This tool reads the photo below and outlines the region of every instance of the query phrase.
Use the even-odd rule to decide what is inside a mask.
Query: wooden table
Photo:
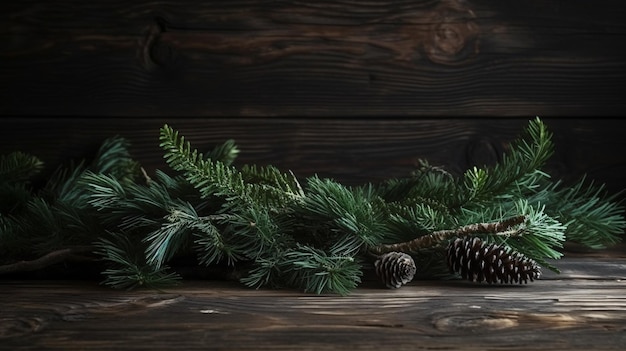
[[[626,343],[626,256],[619,254],[607,257],[577,255],[555,262],[563,270],[560,275],[546,272],[541,280],[523,286],[498,286],[478,285],[463,281],[415,281],[398,290],[383,289],[374,281],[367,281],[349,296],[315,295],[289,290],[250,290],[234,282],[214,281],[185,281],[181,286],[161,291],[115,291],[90,281],[0,281],[0,350],[196,350],[332,350],[444,350],[453,349],[476,350],[597,350],[622,349]]]

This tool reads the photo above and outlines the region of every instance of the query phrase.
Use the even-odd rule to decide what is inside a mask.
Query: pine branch
[[[520,189],[532,189],[538,186],[537,182],[548,175],[540,171],[553,153],[552,135],[542,121],[537,117],[529,123],[523,136],[511,143],[511,148],[509,152],[503,155],[502,160],[494,166],[481,168],[474,167],[466,172],[463,180],[465,192],[460,206],[477,205],[502,197],[509,198]]]
[[[303,195],[298,183],[293,174],[284,174],[279,172],[273,167],[260,168],[252,167],[246,168],[244,173],[222,161],[204,157],[204,155],[191,147],[191,144],[166,124],[161,130],[160,145],[165,151],[165,159],[172,169],[183,172],[184,177],[199,190],[204,199],[214,195],[224,198],[227,206],[248,205],[256,203],[262,203],[266,206],[278,209],[301,199]],[[264,182],[249,182],[252,176],[260,177]]]
[[[117,289],[125,289],[129,290],[134,288],[143,287],[158,288],[176,284],[180,277],[176,274],[167,272],[168,266],[156,267],[145,262],[145,257],[142,256],[141,243],[133,242],[128,236],[123,233],[110,233],[111,240],[102,237],[95,245],[96,249],[95,253],[102,257],[102,259],[111,266],[101,273],[107,278],[101,283]]]
[[[456,237],[461,237],[479,234],[493,234],[501,236],[517,236],[522,234],[526,228],[520,224],[524,224],[526,220],[526,216],[518,216],[500,221],[485,223],[476,223],[464,226],[451,230],[441,230],[433,232],[427,235],[422,236],[407,242],[385,245],[380,245],[370,248],[370,251],[379,255],[388,252],[396,251],[401,252],[413,252],[438,245],[449,239]]]
[[[285,260],[282,263],[286,275],[285,279],[288,286],[303,288],[305,292],[314,292],[318,294],[325,292],[334,292],[342,295],[346,295],[355,288],[361,281],[362,274],[360,265],[352,256],[329,256],[324,251],[299,244],[297,249],[289,251],[284,255]]]
[[[601,249],[619,242],[626,227],[626,221],[623,216],[625,209],[623,205],[615,199],[621,194],[617,193],[611,196],[607,195],[604,186],[597,186],[592,182],[588,182],[584,177],[573,185],[565,188],[561,182],[556,182],[529,196],[529,202],[538,202],[546,205],[546,212],[552,216],[557,217],[567,225],[566,235],[568,240],[575,241],[595,249]]]
[[[31,187],[24,183],[0,183],[0,214],[10,215],[20,213],[24,208],[33,195]]]
[[[386,231],[380,214],[376,209],[368,195],[361,189],[354,190],[328,179],[321,179],[317,177],[313,177],[308,180],[306,192],[307,196],[303,200],[299,210],[307,219],[326,224],[333,230],[352,235],[355,240],[355,244],[359,246],[364,244],[369,246],[378,244]],[[353,249],[358,250],[358,246]]]
[[[96,173],[109,175],[123,182],[128,183],[132,182],[139,173],[140,168],[137,162],[133,160],[129,152],[130,144],[127,139],[118,136],[107,139],[103,142],[92,164],[91,169]]]
[[[0,267],[0,275],[3,274],[40,270],[58,263],[68,260],[76,255],[91,252],[94,250],[94,246],[78,246],[74,247],[69,247],[53,251],[33,260],[27,261],[21,261],[10,264],[2,265]]]
[[[545,210],[545,206],[532,206],[525,200],[520,200],[515,203],[516,212],[525,214],[527,218],[526,227],[523,235],[511,237],[497,236],[491,236],[496,241],[511,247],[517,251],[534,260],[553,271],[558,272],[557,268],[547,262],[546,259],[557,259],[561,258],[563,254],[557,250],[562,248],[566,237],[565,232],[566,226],[558,220],[548,215]]]
[[[204,198],[214,194],[224,196],[230,199],[237,198],[249,202],[249,199],[242,176],[235,168],[227,165],[219,160],[205,159],[202,153],[199,153],[196,149],[192,149],[191,144],[170,127],[166,125],[161,129],[160,146],[166,151],[164,156],[169,166],[174,170],[183,172],[185,178],[199,190]]]
[[[446,207],[436,202],[429,199],[417,198],[413,198],[408,201],[402,201],[408,203],[404,205],[396,203],[385,204],[385,212],[387,219],[387,225],[389,233],[385,241],[388,243],[392,240],[398,242],[411,240],[417,236],[430,233],[440,228],[448,228],[457,224],[456,221],[457,217],[452,215]]]
[[[215,146],[212,150],[207,153],[206,157],[213,160],[218,160],[226,165],[230,165],[234,162],[240,151],[237,147],[234,140],[230,139],[224,142],[223,144]]]
[[[247,273],[246,275],[240,279],[241,283],[252,288],[259,288],[265,286],[276,288],[285,285],[284,281],[282,264],[285,256],[285,251],[281,250],[277,250],[266,257],[259,257],[255,260],[254,265]]]
[[[29,181],[31,177],[40,172],[43,167],[43,162],[34,156],[18,151],[19,152],[14,152],[4,155],[0,155],[0,183],[24,182]]]

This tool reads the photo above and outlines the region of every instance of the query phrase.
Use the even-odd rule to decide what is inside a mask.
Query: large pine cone
[[[540,268],[535,261],[517,252],[513,252],[509,249],[495,244],[488,244],[477,238],[462,239],[458,238],[449,244],[447,251],[447,262],[451,273],[460,273],[461,278],[476,282],[499,283],[505,284],[512,283],[527,283],[528,280],[533,281],[541,275]]]
[[[412,280],[416,272],[416,268],[414,260],[410,255],[400,252],[387,252],[389,253],[382,254],[374,263],[376,273],[378,276],[387,287],[395,289],[398,288]]]

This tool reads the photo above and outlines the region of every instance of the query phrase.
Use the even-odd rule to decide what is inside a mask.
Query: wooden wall
[[[626,77],[626,11],[620,0],[500,0],[496,1],[426,0],[372,1],[360,0],[274,1],[252,0],[196,1],[109,1],[35,0],[0,3],[0,154],[18,149],[37,154],[51,165],[88,154],[106,137],[117,134],[130,138],[135,154],[149,170],[165,167],[158,146],[158,128],[165,123],[175,126],[201,149],[233,137],[242,148],[240,163],[274,164],[303,176],[319,173],[351,184],[407,174],[420,157],[459,172],[472,165],[494,162],[532,117],[541,115],[555,134],[557,150],[549,168],[556,177],[575,178],[585,173],[619,191],[625,183],[626,161],[623,153],[626,101],[621,90]]]

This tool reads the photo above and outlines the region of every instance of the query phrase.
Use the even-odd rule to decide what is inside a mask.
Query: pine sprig
[[[530,121],[523,136],[511,143],[510,151],[502,156],[502,160],[492,167],[479,168],[475,167],[465,172],[463,182],[465,189],[465,194],[461,206],[479,206],[486,202],[490,202],[498,198],[508,199],[520,189],[533,189],[538,186],[537,182],[547,175],[541,171],[546,162],[553,153],[552,135],[540,119],[536,118]]]
[[[229,140],[202,154],[179,133],[166,125],[160,130],[160,143],[167,163],[177,174],[173,177],[161,171],[148,175],[130,155],[128,142],[119,136],[106,141],[92,162],[83,161],[59,168],[42,189],[33,190],[28,182],[41,166],[32,156],[14,154],[0,159],[0,192],[4,195],[0,215],[0,273],[16,268],[15,261],[24,258],[36,263],[69,247],[89,247],[95,242],[95,252],[107,266],[103,284],[117,288],[154,287],[177,282],[175,259],[192,255],[199,266],[231,266],[247,287],[293,287],[309,292],[347,294],[359,285],[365,266],[372,264],[387,285],[396,287],[410,281],[409,277],[448,277],[445,246],[456,248],[466,239],[479,244],[454,257],[454,262],[466,261],[481,267],[481,261],[469,254],[476,253],[485,257],[523,257],[555,270],[549,263],[562,256],[561,250],[565,240],[576,240],[590,247],[599,248],[617,242],[626,227],[624,207],[600,187],[581,181],[571,188],[554,181],[541,169],[552,153],[551,134],[538,118],[531,121],[522,136],[514,142],[499,162],[493,166],[473,167],[458,177],[422,160],[417,170],[405,178],[388,180],[379,184],[351,187],[315,176],[300,182],[292,172],[284,172],[273,166],[245,165],[237,168],[235,161],[239,151],[234,141]],[[394,255],[381,257],[392,250]]]
[[[139,165],[132,157],[129,150],[130,144],[128,140],[119,136],[106,139],[101,146],[91,168],[93,172],[101,174],[109,175],[119,180],[124,183],[133,183],[139,172]]]
[[[21,211],[32,196],[31,179],[43,169],[43,162],[36,157],[22,152],[13,152],[5,155],[0,155],[0,216],[3,214],[7,216]],[[11,221],[4,219],[4,225],[10,225]]]
[[[355,250],[361,245],[375,245],[379,243],[385,232],[380,213],[376,211],[369,198],[363,191],[355,191],[329,179],[321,179],[317,177],[313,177],[308,180],[306,192],[307,196],[303,199],[301,211],[308,215],[310,219],[327,224],[334,232],[348,233],[356,239]]]
[[[35,175],[41,171],[43,167],[43,162],[35,156],[17,151],[4,155],[0,155],[0,183],[27,182]]]
[[[227,139],[224,143],[216,146],[207,153],[206,158],[214,160],[218,160],[226,165],[230,165],[234,162],[238,155],[240,151],[235,143],[235,141],[231,139]]]
[[[95,244],[96,248],[95,253],[101,256],[101,258],[111,266],[102,272],[106,277],[102,284],[118,289],[124,289],[128,290],[141,287],[156,288],[160,288],[177,284],[180,278],[177,274],[168,271],[168,267],[158,267],[146,263],[141,255],[137,254],[143,251],[126,236],[120,233],[110,233],[111,239],[102,238]]]
[[[592,182],[588,182],[584,177],[572,186],[566,187],[560,182],[556,182],[529,196],[529,200],[545,203],[547,213],[563,222],[567,226],[566,233],[568,240],[582,243],[591,248],[602,249],[617,243],[621,240],[621,236],[626,228],[626,221],[623,216],[624,208],[617,199],[620,193],[609,196],[603,186],[597,186]]]
[[[286,254],[290,249],[284,250],[280,249],[269,253],[267,256],[262,256],[257,258],[253,267],[249,270],[245,276],[240,279],[241,283],[249,287],[259,289],[257,288],[265,287],[278,288],[286,285],[284,274],[285,269],[284,265]]]
[[[277,208],[283,207],[285,203],[289,203],[299,199],[303,195],[295,177],[282,174],[272,167],[259,169],[255,168],[247,168],[245,174],[247,179],[251,179],[251,172],[265,181],[258,183],[252,183],[244,180],[244,173],[218,159],[205,158],[203,154],[192,148],[191,144],[170,127],[166,125],[161,130],[160,145],[165,151],[165,159],[172,169],[183,172],[184,177],[199,190],[204,198],[215,195],[224,198],[228,204],[238,202],[248,205],[258,202]]]
[[[149,233],[143,240],[147,244],[146,253],[146,259],[149,264],[159,268],[163,266],[185,247],[188,244],[191,237],[191,230],[198,220],[198,216],[194,213],[190,214],[180,209],[172,209],[163,224],[157,229]]]
[[[0,237],[0,252],[5,253],[2,259],[9,262],[60,251],[68,247],[88,246],[105,232],[102,223],[96,212],[87,202],[89,192],[82,180],[88,172],[95,170],[97,166],[86,166],[87,162],[83,161],[59,167],[40,189],[29,188],[29,194],[22,193],[22,205],[4,213],[11,216],[4,223]],[[129,158],[123,150],[127,145],[123,139],[119,138],[104,142],[92,165],[106,164],[108,170],[127,169]],[[15,157],[7,157],[10,166],[0,166],[8,174],[33,175],[41,166],[41,162],[32,157],[23,156]],[[14,179],[7,185],[22,189],[23,180]],[[107,148],[114,148],[116,152],[109,152]],[[106,163],[102,158],[106,158]]]
[[[171,168],[176,171],[182,171],[186,179],[198,189],[204,198],[214,194],[221,195],[231,199],[237,197],[246,200],[248,200],[243,179],[240,173],[233,167],[227,165],[219,160],[205,159],[203,154],[192,148],[190,143],[176,131],[166,125],[161,130],[161,142],[160,146],[165,150],[165,156],[166,161]]]
[[[319,294],[326,292],[333,292],[342,295],[346,295],[355,288],[361,281],[362,272],[360,264],[352,256],[329,256],[324,251],[310,247],[299,245],[297,249],[289,251],[284,255],[285,259],[283,263],[286,275],[286,281],[288,286],[299,287],[306,292],[313,292]]]

